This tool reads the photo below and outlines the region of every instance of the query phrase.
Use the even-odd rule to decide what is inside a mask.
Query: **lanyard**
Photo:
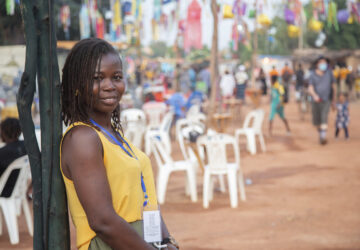
[[[89,120],[94,124],[94,125],[98,127],[104,132],[117,144],[121,147],[123,151],[127,153],[129,156],[138,160],[138,159],[128,143],[126,141],[121,135],[118,131],[118,135],[130,150],[132,154],[125,148],[121,142],[108,131],[92,119]],[[147,193],[146,188],[143,177],[143,175],[141,172],[141,184],[142,190],[144,194],[145,202],[144,200],[143,207],[145,207],[148,203],[148,197]]]

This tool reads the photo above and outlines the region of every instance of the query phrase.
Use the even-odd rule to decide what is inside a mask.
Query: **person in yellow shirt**
[[[134,249],[155,249],[149,244],[143,239],[143,220],[142,211],[147,207],[158,207],[152,170],[149,158],[142,152],[124,138],[119,119],[119,102],[125,90],[123,66],[119,55],[111,45],[105,41],[97,38],[91,38],[83,40],[76,44],[67,57],[63,70],[61,95],[62,107],[62,116],[65,124],[69,126],[63,137],[60,149],[60,165],[66,189],[69,207],[72,219],[76,229],[77,241],[77,248],[81,250]],[[177,243],[170,235],[165,224],[161,218],[161,232],[163,240],[162,244],[167,245],[167,249],[178,249]]]

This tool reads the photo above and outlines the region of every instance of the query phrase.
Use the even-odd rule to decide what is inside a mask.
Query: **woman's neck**
[[[90,119],[92,119],[98,124],[104,128],[108,130],[110,130],[112,129],[111,116],[112,115],[103,115],[105,114],[99,115],[94,113],[89,115]]]

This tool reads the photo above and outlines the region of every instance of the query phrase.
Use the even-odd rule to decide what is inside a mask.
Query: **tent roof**
[[[360,57],[360,50],[338,50],[334,51],[323,49],[297,49],[293,52],[292,59],[298,61],[310,62],[310,63],[315,61],[318,57],[322,55],[329,58],[331,60],[339,60],[344,59],[350,56]]]

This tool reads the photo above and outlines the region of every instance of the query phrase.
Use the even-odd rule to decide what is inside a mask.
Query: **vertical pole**
[[[298,47],[299,49],[303,49],[303,43],[304,45],[303,38],[303,27],[302,12],[302,8],[300,9],[299,26],[300,30],[299,34]]]
[[[42,176],[41,155],[36,137],[34,124],[31,113],[31,108],[33,101],[36,88],[37,63],[38,53],[37,17],[38,8],[37,1],[21,0],[21,4],[20,6],[24,27],[26,46],[26,52],[25,67],[17,96],[17,103],[20,123],[24,137],[24,142],[29,159],[31,168],[33,191],[33,206],[34,224],[33,249],[39,250],[43,250],[45,245],[43,237],[44,228],[43,227],[43,217],[42,188]]]
[[[257,53],[258,45],[257,26],[257,4],[258,0],[255,0],[254,5],[255,16],[254,17],[254,29],[253,46],[252,61],[251,80],[251,86],[252,88],[255,87],[255,72],[257,61]]]
[[[53,11],[53,0],[39,0],[38,26],[39,36],[38,79],[40,103],[41,140],[42,164],[43,212],[44,234],[46,244],[45,249],[57,250],[58,249],[69,249],[69,230],[67,206],[64,184],[60,172],[60,144],[62,133],[60,101],[60,81],[58,64],[57,60],[55,26]]]
[[[216,103],[217,91],[218,80],[219,76],[218,67],[218,10],[217,12],[218,7],[216,1],[217,0],[211,0],[211,8],[213,19],[213,33],[212,37],[211,58],[210,63],[211,85],[211,89],[210,106],[210,110],[209,114],[211,114],[215,112]]]
[[[53,16],[53,0],[21,0],[22,15],[25,29],[26,49],[26,63],[17,98],[20,121],[30,162],[33,182],[34,206],[34,238],[33,245],[35,250],[69,250],[70,246],[68,216],[65,190],[60,171],[60,162],[59,147],[62,134],[60,108],[60,82],[56,48],[55,24]],[[31,115],[31,107],[35,91],[35,80],[37,76],[40,102],[41,142],[42,146],[41,153],[37,144],[34,127]]]

